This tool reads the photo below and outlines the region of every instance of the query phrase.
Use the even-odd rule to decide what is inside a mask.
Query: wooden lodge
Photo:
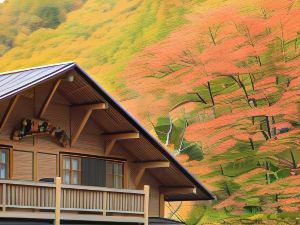
[[[172,155],[115,100],[74,62],[63,63],[8,72],[0,73],[0,224],[33,224],[54,224],[83,224],[158,224],[161,219],[167,225],[169,220],[164,220],[165,201],[182,201],[213,200],[214,196],[196,179],[174,159]],[[171,220],[169,224],[177,224]]]

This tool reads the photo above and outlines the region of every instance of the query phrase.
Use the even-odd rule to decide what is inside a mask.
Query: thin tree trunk
[[[254,84],[251,73],[249,75],[251,83],[252,89],[253,90],[255,90]]]
[[[239,75],[238,77],[238,81],[240,85],[240,86],[243,90],[247,100],[248,105],[251,107],[249,100],[249,97],[245,86],[242,81],[241,82]]]
[[[224,171],[222,165],[220,165],[221,174],[224,175]]]
[[[214,45],[216,46],[216,42],[211,30],[210,26],[209,28],[209,32]]]
[[[269,120],[268,116],[265,116],[266,123],[267,127],[268,134],[270,138],[272,137],[270,127]]]
[[[211,89],[210,82],[207,82],[208,86],[208,88],[210,96],[213,106],[215,105],[215,104],[213,96]]]
[[[257,59],[259,66],[262,66],[261,60],[260,56],[257,56]]]
[[[255,150],[254,145],[252,138],[249,138],[249,140],[252,150]]]
[[[289,78],[287,82],[287,87],[289,87],[291,80]]]
[[[169,120],[170,124],[169,131],[168,131],[165,145],[169,145],[170,143],[170,138],[173,128],[172,119],[170,115],[169,116]]]

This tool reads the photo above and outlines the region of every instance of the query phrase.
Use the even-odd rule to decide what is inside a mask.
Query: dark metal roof
[[[31,87],[46,80],[62,74],[72,69],[73,69],[96,91],[114,108],[128,121],[157,149],[172,163],[194,184],[197,189],[197,196],[189,197],[182,195],[180,195],[169,198],[168,201],[193,200],[214,200],[215,198],[213,194],[208,190],[190,173],[170,154],[164,146],[141,125],[138,121],[109,94],[90,76],[74,62],[63,63],[50,65],[22,70],[14,71],[0,74],[0,99],[6,98]],[[180,196],[183,198],[178,198]]]
[[[0,99],[1,99],[14,94],[32,86],[42,81],[50,78],[61,73],[61,72],[65,72],[68,68],[72,67],[76,64],[72,62],[63,63],[44,66],[26,69],[22,70],[18,70],[4,73],[0,73]]]

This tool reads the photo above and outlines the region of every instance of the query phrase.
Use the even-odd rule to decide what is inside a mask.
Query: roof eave
[[[206,195],[207,198],[195,199],[196,200],[215,200],[216,198],[213,193],[212,193],[199,181],[179,163],[167,150],[164,146],[143,127],[135,118],[108,93],[88,74],[77,64],[75,64],[74,68],[92,87],[103,96],[105,100],[109,102],[114,108],[133,124],[135,128],[151,142],[161,153],[181,171],[195,186],[197,188]]]

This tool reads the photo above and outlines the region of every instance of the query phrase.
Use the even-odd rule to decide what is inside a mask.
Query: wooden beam
[[[157,162],[153,162],[153,161],[151,162],[142,162],[134,163],[137,165],[137,169],[138,171],[136,175],[135,182],[136,186],[138,186],[144,174],[146,169],[161,168],[168,168],[170,166],[170,162],[161,161]]]
[[[125,133],[121,133],[107,134],[103,134],[104,139],[106,140],[105,143],[105,155],[109,155],[111,152],[116,142],[116,141],[120,140],[129,139],[134,139],[139,138],[139,133],[135,132],[129,132]]]
[[[59,81],[58,79],[54,85],[53,85],[52,89],[46,99],[44,103],[38,116],[40,118],[42,118],[44,115],[55,93],[58,88],[58,87],[61,82],[60,78]]]
[[[91,109],[87,111],[82,119],[82,120],[77,130],[74,135],[71,139],[71,146],[74,146],[78,139],[82,131],[91,115],[93,110]]]
[[[160,187],[159,189],[160,193],[165,194],[165,195],[168,194],[196,194],[196,188],[194,187]]]
[[[84,110],[86,111],[84,116],[82,119],[81,123],[78,128],[74,135],[72,136],[71,141],[71,146],[75,145],[81,133],[87,122],[91,116],[93,110],[103,109],[107,109],[107,107],[108,107],[106,103],[97,103],[93,104],[89,104],[73,105],[70,107],[73,109],[77,109]]]
[[[149,203],[150,199],[149,201],[150,197],[150,186],[146,185],[144,187],[144,225],[148,225],[149,223]]]
[[[8,120],[17,102],[19,98],[19,95],[17,95],[11,99],[9,104],[0,123],[0,133],[1,131],[4,127]]]
[[[103,137],[110,139],[114,139],[118,140],[125,139],[132,139],[139,138],[139,133],[135,132],[125,132],[120,133],[106,134],[103,134]]]
[[[151,168],[168,168],[170,166],[170,162],[168,161],[147,161],[145,162],[135,162],[135,165],[140,166],[138,167],[148,169]]]
[[[159,217],[164,218],[165,218],[165,205],[164,194],[162,193],[160,193],[159,198]]]
[[[90,110],[94,110],[107,109],[108,107],[109,106],[105,103],[97,103],[93,104],[87,104],[73,105],[71,106],[73,110],[74,109]]]
[[[56,193],[55,210],[55,225],[60,225],[60,215],[61,199],[61,177],[56,177],[55,182],[56,189]]]

